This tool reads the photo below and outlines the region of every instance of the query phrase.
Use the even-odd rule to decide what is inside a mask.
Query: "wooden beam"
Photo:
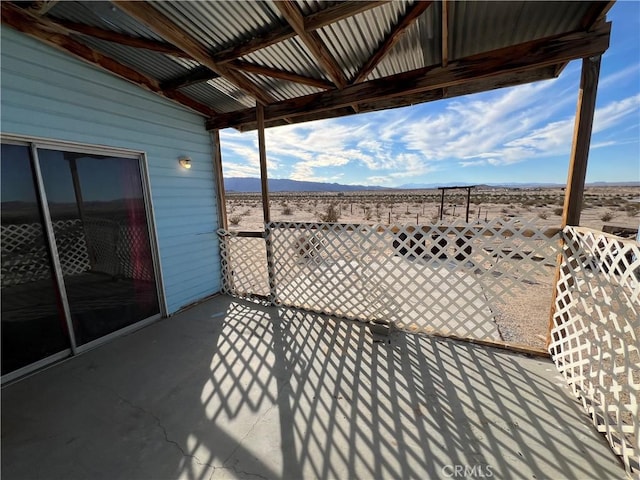
[[[367,112],[378,111],[412,105],[481,92],[497,88],[502,88],[554,78],[554,66],[523,72],[512,73],[489,79],[482,79],[475,81],[471,81],[462,85],[448,89],[431,90],[415,94],[390,98],[385,100],[359,104],[360,112]],[[295,117],[295,123],[318,120],[328,118],[334,118],[352,115],[353,111],[348,106],[327,111],[313,112]],[[240,131],[248,131],[257,129],[256,121],[244,124],[238,127]],[[289,123],[284,120],[273,120],[265,122],[265,128],[283,125]]]
[[[214,61],[206,47],[187,33],[179,26],[147,2],[137,1],[115,1],[114,3],[123,11],[148,27],[167,42],[172,44],[187,54],[196,61],[222,76],[250,96],[263,103],[271,103],[275,100],[241,74],[230,70]]]
[[[282,118],[299,116],[366,102],[376,102],[399,96],[405,96],[426,91],[459,86],[473,81],[552,66],[574,59],[603,53],[609,47],[610,23],[606,23],[591,32],[578,32],[530,41],[517,45],[475,55],[449,63],[448,67],[433,66],[407,72],[346,87],[342,90],[331,90],[268,105],[265,109],[265,123]],[[235,127],[247,123],[255,122],[255,112],[253,108],[221,115],[210,122],[208,128],[218,128]]]
[[[280,79],[296,83],[307,85],[325,90],[333,88],[333,84],[324,80],[309,77],[290,72],[263,66],[248,62],[239,60],[235,60],[228,63],[229,66],[239,70]]]
[[[211,132],[212,147],[213,149],[213,166],[216,186],[218,209],[220,227],[228,231],[228,223],[226,209],[226,200],[222,162],[220,138],[218,129]]]
[[[583,58],[580,85],[578,97],[570,161],[561,226],[572,225],[579,225],[582,205],[593,122],[601,60],[601,55],[595,57]]]
[[[447,67],[449,59],[448,47],[449,39],[448,28],[449,30],[448,11],[449,5],[447,0],[442,0],[441,11],[441,53],[442,59],[441,63],[442,67]]]
[[[185,57],[190,58],[183,51],[168,43],[137,37],[135,37],[110,30],[61,19],[55,19],[54,21],[65,28],[76,33],[127,46],[139,48],[180,57]]]
[[[219,64],[224,64],[231,61],[272,45],[286,40],[292,38],[296,35],[289,24],[273,28],[260,35],[253,36],[242,44],[234,45],[219,51],[211,56]]]
[[[389,1],[363,1],[357,0],[355,1],[342,1],[331,7],[326,8],[315,13],[308,15],[304,20],[304,27],[306,31],[311,31],[316,30],[328,25],[350,17],[376,7],[389,3]]]
[[[172,91],[195,84],[207,81],[219,77],[219,75],[211,70],[207,67],[200,66],[193,69],[187,73],[162,82],[160,87],[165,91]]]
[[[269,199],[268,176],[265,139],[264,126],[264,107],[260,104],[256,104],[256,113],[258,129],[259,159],[260,166],[261,186],[264,223],[266,224],[270,222],[270,206]]]
[[[301,41],[306,45],[312,55],[318,62],[334,83],[339,88],[344,88],[347,82],[341,68],[323,43],[319,35],[315,32],[306,32],[304,25],[304,18],[297,6],[292,0],[282,0],[275,2],[275,5],[280,12],[296,33]]]
[[[288,23],[287,25],[274,27],[269,29],[263,33],[254,35],[248,40],[241,44],[231,46],[214,54],[213,57],[216,62],[223,64],[279,42],[295,37],[296,33]],[[333,6],[310,15],[304,19],[304,27],[305,31],[313,31],[335,22],[389,2],[387,1],[343,1]]]
[[[428,7],[434,2],[431,1],[418,1],[407,9],[404,15],[400,18],[398,22],[391,30],[387,36],[378,46],[376,50],[362,67],[350,84],[355,84],[364,80],[375,68],[384,57],[393,47],[399,40],[406,31],[421,14],[425,12]]]
[[[211,108],[198,102],[179,92],[164,92],[156,80],[121,63],[116,60],[88,47],[69,36],[69,31],[63,27],[43,17],[37,16],[6,1],[2,6],[1,11],[2,23],[82,60],[108,71],[145,89],[172,100],[209,117],[214,117],[217,113]]]

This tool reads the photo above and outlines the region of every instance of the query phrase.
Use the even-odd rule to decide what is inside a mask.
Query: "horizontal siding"
[[[220,290],[220,265],[217,234],[218,220],[210,141],[202,117],[140,88],[8,28],[2,28],[1,36],[2,42],[2,132],[129,149],[146,152],[165,290],[169,313]],[[192,169],[187,171],[180,168],[176,159],[183,154],[192,157]]]

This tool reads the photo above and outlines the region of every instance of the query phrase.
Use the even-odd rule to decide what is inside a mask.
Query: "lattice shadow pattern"
[[[622,457],[627,472],[640,478],[640,429],[638,401],[640,394],[640,248],[637,242],[580,227],[567,227],[563,233],[565,246],[562,253],[562,261],[557,289],[556,308],[551,336],[550,352],[556,365],[591,417],[596,428],[605,435],[615,452]]]
[[[531,283],[550,278],[555,260],[557,237],[554,232],[544,231],[534,225],[496,220],[487,223],[475,224],[459,223],[422,226],[295,223],[269,223],[265,239],[234,237],[222,232],[223,275],[226,292],[234,295],[269,294],[274,303],[357,320],[390,322],[398,328],[470,338],[500,340],[501,335],[494,318],[494,308],[514,291],[526,289]]]

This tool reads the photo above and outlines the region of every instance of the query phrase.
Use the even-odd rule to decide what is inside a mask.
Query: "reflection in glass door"
[[[89,348],[102,338],[145,320],[158,317],[161,312],[152,239],[140,155],[113,156],[63,151],[29,145],[17,139],[15,144],[2,143],[1,170],[1,303],[2,381],[10,380],[74,352]]]
[[[45,223],[39,206],[35,178],[31,163],[29,147],[21,145],[2,145],[1,154],[1,292],[1,312],[2,376],[69,349],[70,343],[63,309],[56,285],[49,248],[45,238]]]
[[[139,159],[70,152],[38,148],[38,157],[56,242],[77,345],[82,345],[160,313],[153,258],[146,213]]]

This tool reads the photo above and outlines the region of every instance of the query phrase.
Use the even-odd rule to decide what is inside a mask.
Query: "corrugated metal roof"
[[[449,35],[449,57],[453,60],[523,42],[577,29],[581,20],[589,7],[587,3],[571,1],[558,2],[530,1],[489,2],[485,1],[449,2],[449,32],[456,32]]]
[[[255,100],[251,97],[243,92],[239,88],[222,77],[220,77],[207,81],[207,83],[243,106],[240,108],[255,107]]]
[[[354,78],[361,67],[376,49],[404,13],[411,3],[399,2],[391,2],[324,27],[318,31],[320,37],[343,71],[348,79]]]
[[[126,14],[120,10],[112,2],[98,1],[91,1],[87,2],[77,1],[63,1],[57,3],[49,12],[49,16],[57,18],[115,31],[121,33],[157,41],[163,40],[151,30]]]
[[[181,88],[180,91],[192,98],[204,104],[215,106],[216,111],[223,113],[231,112],[253,106],[255,104],[252,100],[243,103],[236,100],[218,89],[218,85],[212,80],[207,82],[195,84],[190,86]]]
[[[186,74],[190,69],[186,66],[190,63],[192,67],[199,65],[195,62],[187,59],[177,59],[161,53],[149,51],[123,45],[90,37],[85,37],[80,40],[92,48],[161,82]]]
[[[214,51],[245,41],[261,33],[278,26],[286,25],[269,2],[257,1],[227,1],[215,2],[193,1],[181,1],[179,2],[155,2],[154,7],[173,20],[186,32]]]
[[[275,98],[276,101],[290,99],[319,92],[324,90],[316,88],[310,86],[266,76],[249,73],[244,73],[250,80]]]
[[[379,78],[433,65],[440,64],[442,60],[442,33],[441,15],[442,7],[441,3],[437,2],[431,5],[407,30],[397,43],[382,60],[374,71],[369,75],[368,79]]]
[[[537,1],[481,1],[448,1],[449,31],[448,43],[449,61],[561,33],[576,32],[594,4],[584,1],[541,2]],[[148,3],[212,53],[237,46],[276,29],[286,29],[287,24],[272,0],[262,1],[169,1]],[[396,0],[370,9],[317,30],[319,37],[338,64],[347,80],[351,81],[392,31],[416,0],[404,1]],[[402,37],[368,76],[369,80],[440,64],[442,60],[441,2],[435,0],[405,32]],[[143,39],[163,41],[161,37],[109,2],[99,1],[67,1],[57,3],[48,14],[50,18],[72,21]],[[85,36],[73,35],[81,42],[161,82],[177,78],[200,66],[200,62]],[[297,35],[243,56],[242,60],[260,65],[328,81],[329,76]],[[221,112],[231,112],[254,106],[255,100],[223,77],[179,89],[186,95]],[[314,87],[261,75],[243,72],[244,77],[269,94],[277,101],[300,97],[322,91]],[[296,4],[304,17],[341,3],[337,1],[298,0]]]
[[[292,72],[313,78],[329,80],[327,76],[317,65],[316,62],[301,41],[297,38],[292,38],[276,44],[259,50],[243,57],[243,59],[254,63]]]

